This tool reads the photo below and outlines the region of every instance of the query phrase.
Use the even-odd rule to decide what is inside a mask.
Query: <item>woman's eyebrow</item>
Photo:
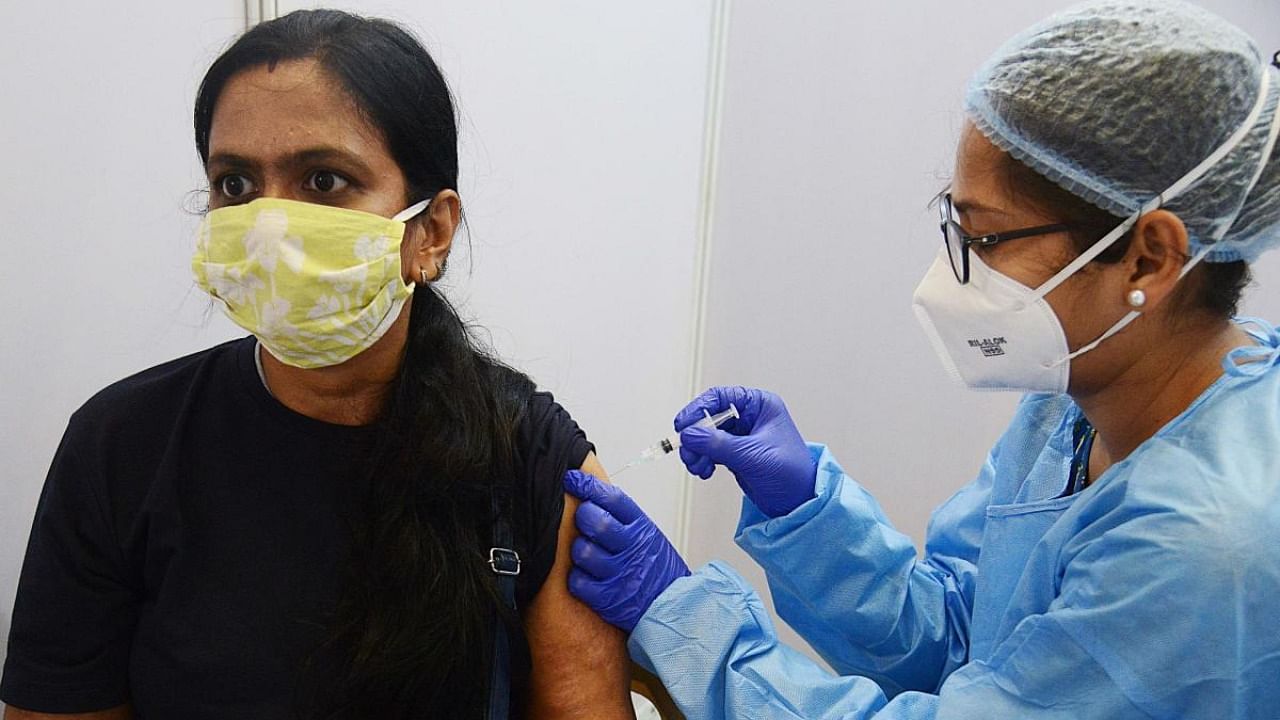
[[[310,165],[332,163],[342,165],[360,173],[371,174],[371,169],[357,154],[332,146],[318,146],[304,149],[288,154],[282,162],[291,165]],[[261,162],[243,155],[229,152],[220,152],[211,154],[206,165],[229,168],[248,169],[259,167]]]
[[[971,213],[978,212],[1002,215],[1010,215],[1007,211],[972,200],[964,199],[958,199],[952,198],[952,206],[957,212],[966,214]]]
[[[255,167],[256,163],[252,160],[244,156],[231,153],[219,152],[210,155],[205,165],[212,167],[216,165],[224,167],[245,169]]]
[[[371,169],[357,154],[332,146],[319,146],[298,151],[290,155],[290,160],[293,164],[302,165],[332,163],[337,163],[351,168],[360,173],[368,175],[373,173]]]

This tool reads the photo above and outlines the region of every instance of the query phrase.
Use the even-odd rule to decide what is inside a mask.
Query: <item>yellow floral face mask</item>
[[[430,200],[419,202],[390,219],[360,211],[280,199],[265,198],[209,211],[201,226],[192,265],[197,284],[221,304],[228,317],[256,337],[271,354],[284,363],[305,369],[337,365],[368,349],[382,337],[396,319],[414,287],[402,281],[400,250],[406,221],[424,211]]]

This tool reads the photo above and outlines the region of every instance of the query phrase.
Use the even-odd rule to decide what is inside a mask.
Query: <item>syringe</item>
[[[637,458],[610,475],[611,478],[615,478],[622,473],[634,466],[652,461],[675,451],[681,446],[680,433],[675,433],[662,439],[653,445],[644,449]],[[717,414],[712,415],[704,409],[704,418],[694,425],[700,427],[719,427],[730,419],[741,417],[734,403],[729,405],[729,409]]]

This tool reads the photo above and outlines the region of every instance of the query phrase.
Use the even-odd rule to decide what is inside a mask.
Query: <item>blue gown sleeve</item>
[[[844,473],[830,451],[820,445],[809,446],[818,463],[816,498],[786,516],[770,520],[745,500],[736,542],[765,570],[777,612],[818,651],[837,672],[872,677],[890,697],[909,689],[935,693],[946,676],[968,660],[969,625],[977,573],[976,569],[998,444],[977,478],[932,514],[924,558],[919,558],[910,538],[895,530],[874,498]]]
[[[990,662],[971,662],[950,675],[937,695],[908,690],[889,698],[872,678],[854,675],[835,675],[802,654],[778,642],[776,632],[759,598],[731,568],[716,561],[675,582],[658,598],[633,631],[628,647],[634,659],[659,677],[685,716],[693,720],[730,720],[749,717],[758,720],[980,720],[1015,717],[1024,720],[1149,720],[1154,717],[1183,718],[1179,715],[1149,715],[1134,705],[1104,667],[1050,614],[1028,618],[998,650]]]

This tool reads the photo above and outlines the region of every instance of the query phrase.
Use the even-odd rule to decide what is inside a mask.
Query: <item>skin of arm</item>
[[[3,720],[131,720],[133,716],[130,705],[122,705],[117,707],[106,710],[88,713],[62,714],[49,714],[30,711],[10,706],[5,706]]]
[[[573,517],[579,502],[567,494],[559,532],[556,560],[543,586],[523,615],[524,627],[531,654],[530,696],[526,702],[529,718],[635,719],[630,696],[630,661],[626,648],[626,634],[606,622],[568,592],[568,576],[572,563],[569,549],[578,535]],[[589,454],[580,469],[604,480],[607,474],[594,454]]]

